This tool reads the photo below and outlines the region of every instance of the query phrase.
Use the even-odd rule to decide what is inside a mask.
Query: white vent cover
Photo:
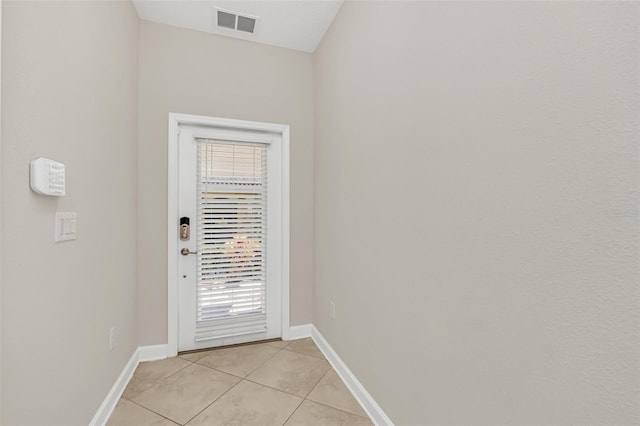
[[[242,15],[237,12],[220,9],[216,9],[214,21],[218,27],[250,34],[254,34],[256,30],[256,26],[258,17],[242,14]]]

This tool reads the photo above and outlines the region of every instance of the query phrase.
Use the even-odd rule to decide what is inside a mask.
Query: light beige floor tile
[[[276,347],[280,349],[281,349],[287,346],[287,345],[292,342],[289,340],[278,340],[276,341],[266,342],[266,344]]]
[[[307,399],[352,413],[357,415],[366,417],[367,415],[335,371],[331,368],[307,397]]]
[[[336,409],[315,403],[306,399],[294,413],[287,422],[286,425],[291,426],[344,426],[370,426],[374,424],[367,418],[362,417]]]
[[[289,351],[292,351],[306,355],[311,356],[322,359],[325,359],[321,351],[317,347],[311,338],[305,338],[291,341],[289,345],[287,345],[285,349]]]
[[[214,425],[262,426],[273,425],[282,425],[302,402],[301,398],[244,380],[207,408],[190,422],[187,426]]]
[[[133,401],[176,422],[184,424],[229,389],[240,381],[239,378],[196,364],[192,364],[177,373],[165,379],[134,398]]]
[[[176,426],[176,424],[159,415],[137,405],[125,399],[120,399],[107,423],[107,426]]]
[[[330,367],[327,361],[293,352],[282,350],[246,378],[252,381],[284,391],[304,398],[315,386],[329,369]]]
[[[179,358],[170,358],[166,359],[140,363],[135,371],[133,376],[123,394],[124,398],[130,399],[141,393],[160,381],[191,364],[187,361]]]
[[[200,364],[241,377],[245,377],[278,352],[279,349],[267,344],[254,344],[213,350],[208,355],[197,361]]]
[[[192,362],[195,362],[206,356],[212,352],[210,351],[202,351],[200,352],[196,352],[184,354],[179,355],[178,357],[185,360]]]

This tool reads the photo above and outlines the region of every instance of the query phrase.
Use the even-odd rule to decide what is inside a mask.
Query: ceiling
[[[307,52],[314,52],[341,6],[343,0],[197,0],[132,0],[140,19],[250,41]],[[216,23],[216,8],[248,15],[259,18],[254,35],[218,27]]]

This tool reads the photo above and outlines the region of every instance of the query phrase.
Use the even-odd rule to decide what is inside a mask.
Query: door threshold
[[[178,356],[181,355],[191,354],[195,353],[206,352],[214,350],[234,347],[245,346],[273,342],[278,342],[283,340],[280,338],[275,338],[271,339],[268,339],[241,343],[214,347],[183,351],[178,352]]]

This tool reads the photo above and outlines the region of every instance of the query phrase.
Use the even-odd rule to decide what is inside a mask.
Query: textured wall
[[[137,85],[137,53],[138,19],[130,2],[3,2],[2,43],[2,343],[2,425],[87,425],[136,348],[135,300]],[[61,199],[36,196],[29,188],[29,160],[44,155],[63,162],[67,165],[67,195]],[[74,211],[78,213],[78,240],[53,244],[55,211]],[[118,346],[110,353],[108,335],[111,326],[116,326]]]
[[[346,2],[315,56],[315,258],[314,323],[388,414],[398,425],[497,425],[638,424],[640,416],[638,226],[638,2]],[[336,320],[330,320],[329,301],[336,302]]]
[[[312,318],[313,248],[313,64],[312,55],[143,21],[140,30],[140,78],[139,95],[140,117],[138,163],[138,206],[139,210],[138,247],[138,309],[140,344],[158,344],[167,342],[167,284],[166,261],[167,197],[166,192],[167,170],[167,127],[168,113],[173,112],[286,124],[291,126],[291,201],[290,316],[292,325],[310,323]]]

